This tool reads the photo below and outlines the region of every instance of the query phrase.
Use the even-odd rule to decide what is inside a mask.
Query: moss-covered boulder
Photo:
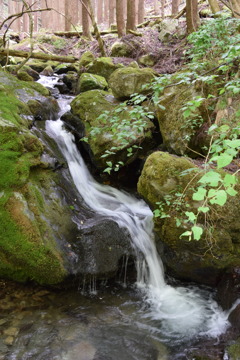
[[[90,73],[102,76],[103,77],[108,81],[108,80],[110,76],[116,69],[124,67],[122,66],[124,65],[117,63],[119,64],[114,64],[112,58],[108,57],[101,57],[96,59],[87,66],[87,72]]]
[[[143,85],[149,84],[153,80],[155,75],[153,70],[149,68],[140,69],[129,67],[124,68],[116,70],[109,79],[109,85],[114,95],[117,99],[124,100],[130,98],[132,94],[137,93],[143,93],[146,91],[142,89]]]
[[[35,120],[50,120],[57,119],[59,110],[60,110],[58,103],[55,98],[49,98],[44,101],[34,100],[28,100],[27,104]]]
[[[18,72],[17,75],[18,79],[24,81],[32,81],[34,80],[32,76],[29,75],[26,71],[22,70]]]
[[[83,73],[78,80],[77,89],[76,93],[78,94],[86,91],[96,89],[105,90],[108,88],[108,84],[105,78],[101,76],[88,73]]]
[[[148,54],[141,56],[138,60],[138,62],[139,64],[147,67],[151,67],[155,65],[157,60],[156,56],[153,54]]]
[[[116,41],[111,47],[111,56],[114,57],[131,57],[131,55],[133,51],[134,48],[130,45],[127,43],[120,41]]]
[[[156,232],[160,239],[159,250],[161,247],[162,257],[163,261],[173,274],[180,278],[188,279],[211,285],[216,284],[217,280],[224,270],[240,265],[239,255],[240,251],[240,225],[238,220],[240,213],[240,194],[234,197],[230,197],[224,207],[216,205],[214,207],[207,217],[201,216],[197,219],[199,223],[205,230],[204,234],[199,241],[189,241],[187,237],[180,237],[182,233],[189,229],[189,224],[178,226],[176,219],[183,220],[185,210],[195,212],[199,206],[199,202],[192,200],[192,189],[196,184],[198,177],[194,171],[189,171],[189,169],[199,170],[190,160],[161,152],[155,152],[147,159],[138,183],[138,191],[143,196],[153,209],[158,209],[158,204],[160,203],[168,217],[160,218],[154,218]],[[177,193],[181,194],[181,206],[178,206],[179,197],[174,195]],[[211,226],[211,232],[205,231]],[[187,206],[189,204],[191,211]]]
[[[107,167],[106,162],[110,161],[114,164],[120,162],[126,165],[145,153],[150,149],[154,147],[155,143],[153,139],[152,133],[155,128],[154,124],[146,117],[142,118],[141,123],[135,124],[131,112],[132,108],[125,106],[120,112],[114,113],[120,103],[110,94],[102,90],[90,90],[78,95],[71,103],[71,110],[74,115],[79,117],[80,124],[77,129],[82,127],[83,123],[85,127],[85,134],[89,137],[88,142],[91,150],[91,154],[94,164],[101,169]],[[105,157],[106,151],[110,151],[111,156]],[[108,114],[100,119],[99,116],[104,114],[107,110]],[[76,127],[76,120],[74,120],[73,126]],[[134,149],[131,147],[135,145],[134,151],[128,152]],[[116,136],[121,133],[122,137]],[[94,134],[97,130],[97,135]],[[129,147],[132,149],[128,151]],[[117,130],[115,130],[117,125]]]
[[[85,67],[91,63],[95,58],[92,52],[91,51],[88,51],[84,52],[80,58],[79,63],[79,67],[82,68],[80,67]]]
[[[0,77],[4,86],[0,87],[0,224],[0,278],[9,279],[22,282],[30,280],[45,285],[51,285],[61,283],[72,275],[87,278],[93,275],[99,278],[112,277],[118,270],[118,266],[122,257],[130,255],[132,251],[126,231],[119,228],[115,222],[95,214],[83,204],[82,199],[76,190],[58,147],[52,138],[35,128],[33,134],[29,129],[29,120],[30,110],[26,102],[39,101],[30,98],[44,99],[43,95],[39,93],[26,82],[21,82],[9,74],[0,72]],[[19,93],[25,102],[19,101]],[[113,238],[112,233],[119,234]]]
[[[70,71],[65,74],[64,74],[62,78],[63,84],[65,84],[67,88],[67,91],[73,94],[76,94],[77,85],[78,83],[78,79],[79,77],[77,73],[73,71]]]

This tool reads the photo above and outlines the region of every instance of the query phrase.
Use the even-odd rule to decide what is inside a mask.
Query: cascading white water
[[[221,311],[216,302],[212,300],[208,292],[199,291],[195,288],[179,287],[175,288],[167,284],[164,279],[164,274],[161,260],[158,255],[154,242],[152,212],[144,201],[136,198],[126,193],[105,185],[98,184],[93,178],[89,172],[75,144],[73,135],[64,129],[63,123],[60,119],[56,121],[47,121],[46,128],[48,134],[54,138],[67,161],[70,172],[76,187],[87,205],[92,209],[98,213],[114,218],[120,227],[127,228],[130,234],[133,246],[136,250],[136,254],[142,254],[144,259],[140,255],[137,267],[138,275],[137,284],[144,295],[144,300],[148,304],[148,308],[145,313],[146,317],[156,322],[165,334],[173,337],[177,336],[188,337],[199,334],[213,336],[217,336],[224,332],[228,325],[227,318],[228,314]],[[67,103],[65,100],[61,105],[67,111]]]

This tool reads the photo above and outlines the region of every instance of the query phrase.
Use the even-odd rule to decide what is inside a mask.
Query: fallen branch
[[[174,19],[178,19],[182,16],[183,16],[186,11],[186,5],[177,15],[172,18]]]
[[[73,31],[57,31],[53,33],[55,34],[53,35],[59,36],[63,36],[67,38],[74,37],[79,37],[84,33],[81,31],[77,31],[79,32]],[[112,31],[106,30],[102,30],[104,31],[100,31],[101,36],[102,35],[115,34],[117,33],[117,30],[110,30]],[[91,32],[94,36],[94,31],[92,31]]]
[[[34,52],[31,54],[29,52],[17,50],[5,49],[0,49],[0,55],[8,56],[12,56],[19,57],[28,58],[28,57],[36,59],[48,61],[48,60],[53,61],[61,62],[66,63],[74,63],[79,60],[78,58],[71,56],[63,56],[46,54],[42,53],[38,53]]]
[[[143,35],[143,34],[129,29],[128,31],[127,29],[127,33],[129,33],[135,36],[137,36],[142,37]]]

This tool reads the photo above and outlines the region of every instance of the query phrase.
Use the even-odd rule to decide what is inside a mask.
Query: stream
[[[133,248],[136,254],[137,281],[135,285],[113,284],[101,284],[97,290],[94,278],[89,291],[85,293],[72,290],[62,291],[47,291],[33,287],[27,290],[24,286],[12,287],[12,291],[8,290],[2,300],[0,320],[0,330],[5,336],[4,341],[0,340],[0,360],[104,360],[176,360],[195,359],[187,356],[188,350],[209,341],[214,345],[229,327],[228,312],[223,312],[214,299],[214,293],[207,288],[181,284],[171,285],[166,281],[161,260],[157,252],[154,241],[152,212],[144,201],[110,186],[97,183],[89,172],[75,144],[74,136],[64,128],[63,121],[59,120],[46,122],[46,131],[57,143],[67,163],[74,183],[87,206],[96,212],[114,219],[120,227],[126,228],[130,234]],[[70,109],[71,98],[62,96],[59,102],[61,109],[59,116]],[[41,82],[46,86],[53,86],[54,82],[42,76]]]

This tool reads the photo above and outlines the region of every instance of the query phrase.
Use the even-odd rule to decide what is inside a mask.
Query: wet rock
[[[73,246],[73,249],[77,254],[79,258],[77,266],[77,272],[87,275],[108,276],[117,272],[120,259],[125,255],[132,253],[132,249],[130,243],[130,239],[127,231],[119,227],[114,221],[105,219],[104,221],[99,219],[92,224],[85,224],[79,232],[78,239]]]
[[[77,73],[72,71],[68,71],[62,78],[63,83],[67,86],[68,92],[69,94],[69,92],[75,95],[77,86],[78,80],[78,75]]]
[[[82,341],[78,344],[74,345],[70,351],[66,354],[65,353],[64,359],[69,360],[94,360],[94,358],[96,351],[95,347],[90,343],[86,341]]]
[[[240,330],[240,305],[237,305],[234,310],[233,309],[229,315],[228,319],[229,321],[235,329],[239,332]]]
[[[54,74],[54,70],[53,70],[52,66],[48,65],[48,66],[44,68],[44,69],[41,73],[41,75],[48,76],[52,76]]]
[[[217,295],[218,301],[224,310],[228,310],[232,307],[234,303],[240,296],[240,267],[233,267],[235,268],[231,268],[222,275],[221,278],[218,283],[217,288]]]
[[[48,97],[50,98],[44,100],[43,102],[36,100],[29,100],[27,104],[29,107],[33,115],[35,120],[52,120],[57,119],[59,110],[60,110],[57,100],[53,98]]]

